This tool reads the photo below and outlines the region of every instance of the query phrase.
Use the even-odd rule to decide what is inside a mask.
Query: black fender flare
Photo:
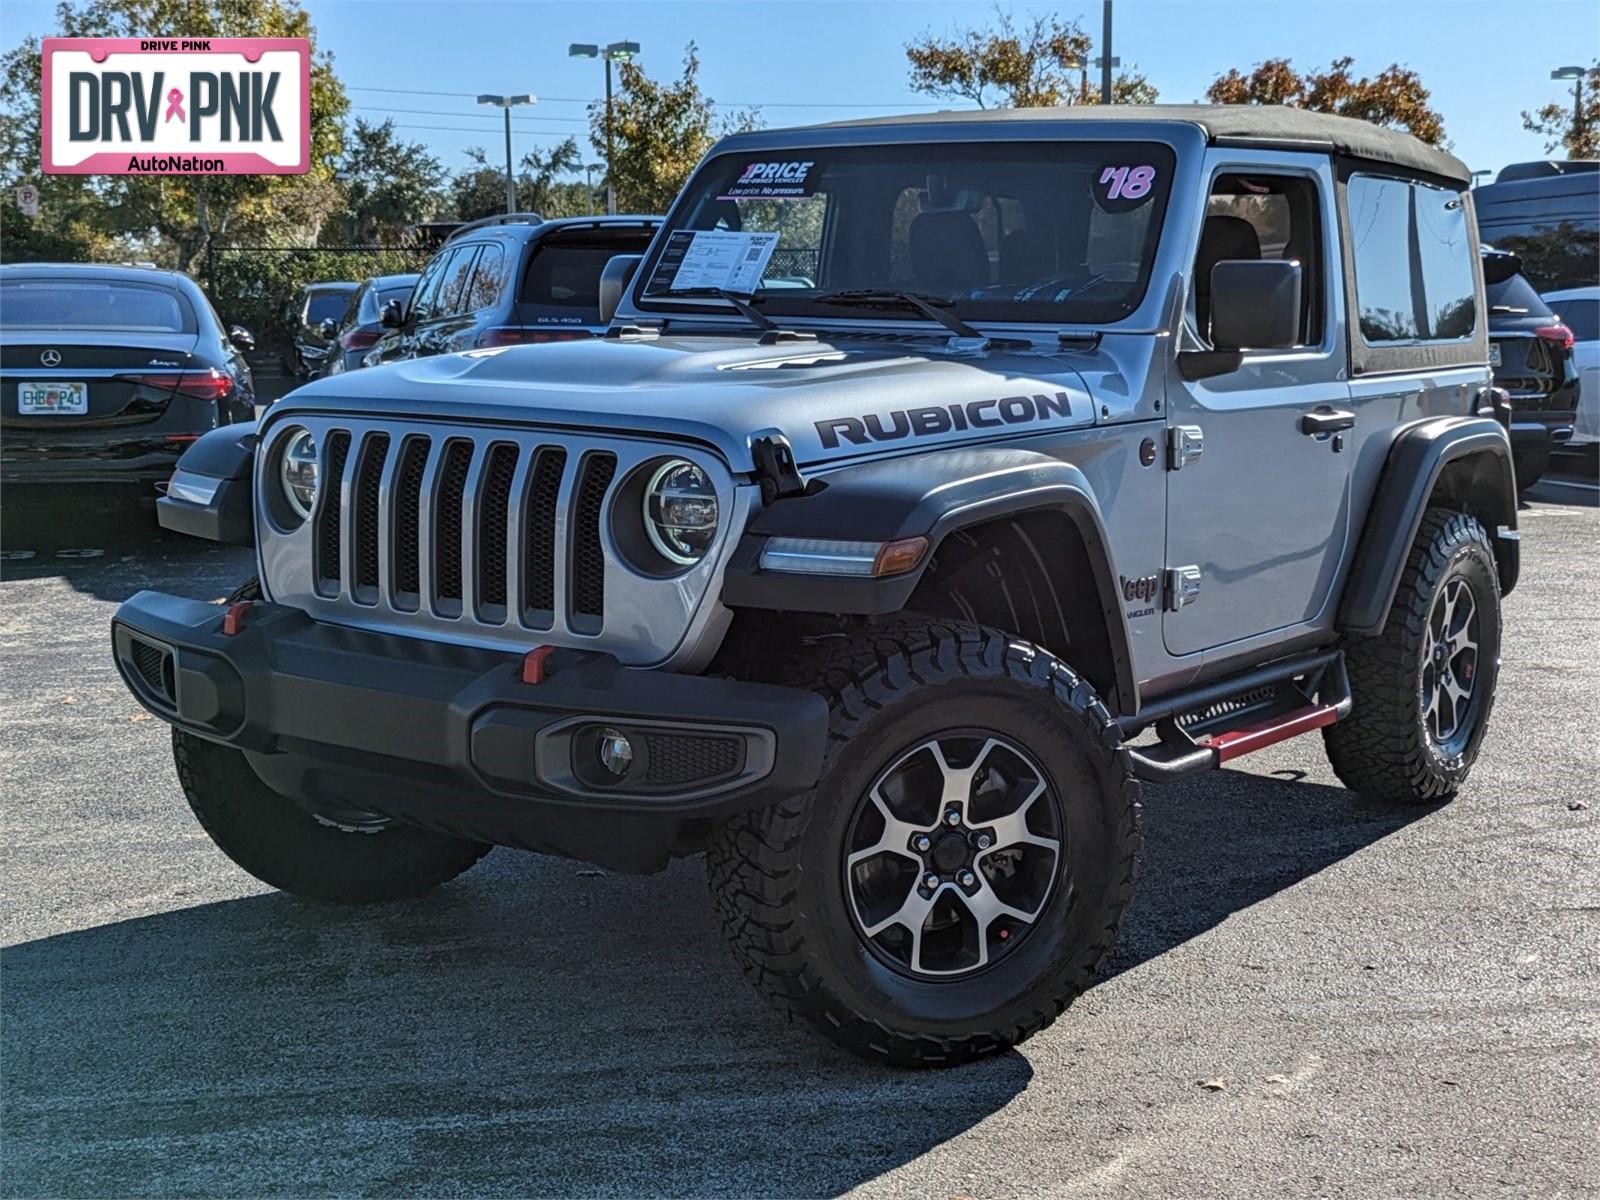
[[[180,458],[166,494],[157,500],[157,517],[162,528],[208,540],[247,546],[254,545],[253,494],[253,463],[258,440],[256,422],[250,421],[220,427],[203,434]]]
[[[950,533],[1002,517],[1040,511],[1060,512],[1072,520],[1087,549],[1098,603],[1105,621],[1119,698],[1136,697],[1130,641],[1114,559],[1096,496],[1088,478],[1075,466],[1034,450],[995,447],[957,449],[863,463],[821,475],[806,493],[779,500],[757,512],[732,555],[723,579],[722,600],[727,607],[872,616],[899,612],[909,600],[942,541]],[[884,542],[925,535],[931,546],[914,570],[883,578],[828,576],[765,571],[759,566],[762,549],[770,537],[799,537]]]
[[[1472,503],[1463,506],[1488,516],[1502,592],[1508,595],[1516,585],[1520,563],[1516,537],[1517,497],[1510,439],[1501,423],[1487,417],[1440,417],[1405,428],[1391,445],[1341,597],[1337,627],[1346,634],[1372,637],[1382,631],[1420,523],[1446,468],[1452,463],[1477,457]],[[1455,495],[1453,502],[1469,499]]]

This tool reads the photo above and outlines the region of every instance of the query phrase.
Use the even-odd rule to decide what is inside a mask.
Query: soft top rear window
[[[191,333],[196,331],[195,317],[188,302],[174,289],[160,285],[112,280],[57,280],[38,278],[6,280],[0,287],[0,307],[6,327],[13,329],[90,330],[141,332]]]
[[[708,278],[694,233],[750,234],[751,251],[765,260],[747,290],[766,314],[848,318],[876,304],[875,316],[922,318],[880,293],[911,292],[967,320],[1085,323],[1115,322],[1135,311],[1144,296],[1170,190],[1175,153],[1163,143],[1112,141],[930,143],[753,151],[720,154],[696,174],[640,276],[641,306],[656,312],[690,303],[715,309],[716,301],[671,298]],[[717,241],[719,253],[737,249],[740,238]]]

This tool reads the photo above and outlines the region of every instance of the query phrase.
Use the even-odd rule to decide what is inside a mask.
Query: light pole
[[[1550,78],[1557,81],[1573,80],[1574,105],[1572,139],[1574,145],[1581,143],[1584,124],[1582,106],[1582,83],[1585,72],[1581,66],[1565,66],[1551,71]]]
[[[592,180],[593,172],[606,169],[604,163],[587,163],[583,166],[586,182],[586,207],[592,210],[594,206],[594,192]]]
[[[516,188],[513,164],[511,130],[511,111],[513,107],[536,104],[536,97],[530,94],[506,95],[479,94],[477,103],[502,108],[504,115],[505,149],[506,155],[506,178],[507,214],[517,212]]]
[[[1489,169],[1478,169],[1471,172],[1472,186],[1475,190],[1479,185],[1478,181],[1480,177],[1488,177],[1495,173]]]
[[[1120,65],[1120,59],[1112,56],[1112,0],[1104,0],[1103,9],[1102,54],[1096,59],[1096,63],[1101,69],[1101,103],[1107,105],[1112,104],[1112,69]]]
[[[605,62],[605,103],[604,118],[606,173],[605,177],[606,193],[606,211],[611,214],[616,213],[615,192],[613,184],[611,167],[613,159],[612,114],[612,61],[629,61],[640,53],[640,45],[635,42],[622,41],[611,43],[603,48],[596,44],[569,44],[569,57],[582,58],[603,58]]]

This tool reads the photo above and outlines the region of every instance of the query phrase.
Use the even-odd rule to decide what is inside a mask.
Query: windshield
[[[306,324],[314,328],[323,321],[331,318],[337,320],[343,316],[350,297],[349,291],[313,291],[308,298]]]
[[[963,320],[1075,323],[1110,323],[1131,314],[1143,297],[1168,195],[1174,158],[1170,148],[1159,143],[993,142],[851,147],[720,155],[698,171],[644,275],[641,308],[658,311],[684,302],[668,300],[672,292],[708,287],[720,261],[741,256],[750,267],[726,290],[753,294],[765,314],[846,318],[861,310],[826,298],[838,292],[908,292],[942,303]],[[923,319],[916,308],[886,307],[875,317]],[[758,236],[694,239],[696,230]],[[694,307],[719,307],[701,298]]]

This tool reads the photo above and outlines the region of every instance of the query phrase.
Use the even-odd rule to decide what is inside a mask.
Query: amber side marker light
[[[888,542],[786,537],[768,539],[762,551],[759,564],[763,570],[784,573],[858,577],[883,577],[901,574],[918,567],[930,547],[927,537],[917,536]]]

